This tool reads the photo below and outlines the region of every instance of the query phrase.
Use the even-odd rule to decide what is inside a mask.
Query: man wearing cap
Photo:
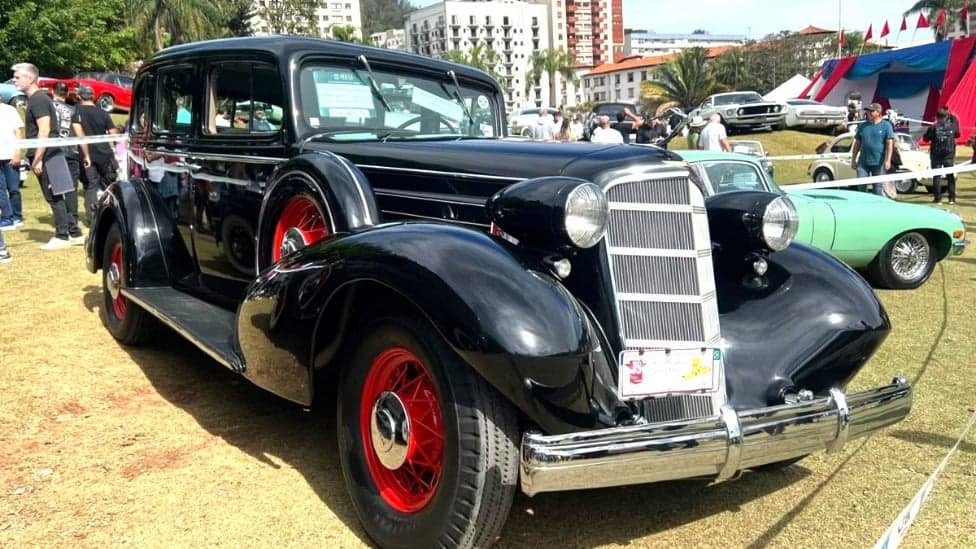
[[[96,203],[98,192],[116,180],[118,166],[111,143],[93,143],[89,145],[91,164],[82,172],[82,181],[84,189],[85,219],[86,224],[90,226]],[[81,102],[76,107],[76,113],[85,134],[91,136],[97,136],[109,134],[117,134],[118,130],[109,114],[94,104],[94,91],[89,85],[80,85],[76,91]]]
[[[854,142],[851,153],[851,167],[856,170],[858,178],[885,174],[890,170],[895,136],[893,126],[882,118],[882,106],[877,103],[871,103],[865,109],[867,119],[859,124],[855,133]],[[883,195],[883,184],[877,182],[874,186],[875,195]],[[865,190],[865,185],[859,185],[858,190]]]

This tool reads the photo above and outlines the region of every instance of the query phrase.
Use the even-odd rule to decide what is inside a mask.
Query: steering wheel
[[[396,129],[403,130],[414,123],[419,122],[423,119],[423,115],[418,115],[400,124]],[[452,125],[450,121],[438,113],[436,116],[438,120],[448,127],[453,133],[460,133],[456,127]]]

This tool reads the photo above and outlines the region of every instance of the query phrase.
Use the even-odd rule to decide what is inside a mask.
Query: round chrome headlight
[[[772,251],[782,250],[789,246],[797,233],[798,225],[798,217],[795,207],[788,197],[780,196],[768,203],[763,214],[762,235],[765,242]]]
[[[605,233],[609,219],[609,208],[607,199],[601,188],[595,184],[587,182],[578,186],[571,191],[566,199],[564,225],[567,236],[574,245],[581,248],[589,248],[598,243]]]

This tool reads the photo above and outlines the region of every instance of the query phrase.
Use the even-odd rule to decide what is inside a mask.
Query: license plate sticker
[[[621,352],[619,359],[618,394],[621,398],[629,399],[663,395],[714,392],[718,389],[719,371],[721,364],[721,350],[713,348],[697,348],[693,349],[632,349]]]

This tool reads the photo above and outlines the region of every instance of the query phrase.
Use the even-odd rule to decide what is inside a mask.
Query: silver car
[[[715,94],[710,96],[696,109],[689,113],[691,117],[698,115],[707,120],[714,113],[718,113],[721,117],[723,123],[729,130],[738,129],[745,130],[768,125],[774,129],[780,129],[784,128],[787,104],[775,101],[768,101],[755,91],[741,91]]]
[[[785,126],[789,128],[817,129],[821,130],[836,127],[847,122],[847,108],[827,105],[814,100],[804,99],[790,99],[785,101],[788,107],[785,119]]]

